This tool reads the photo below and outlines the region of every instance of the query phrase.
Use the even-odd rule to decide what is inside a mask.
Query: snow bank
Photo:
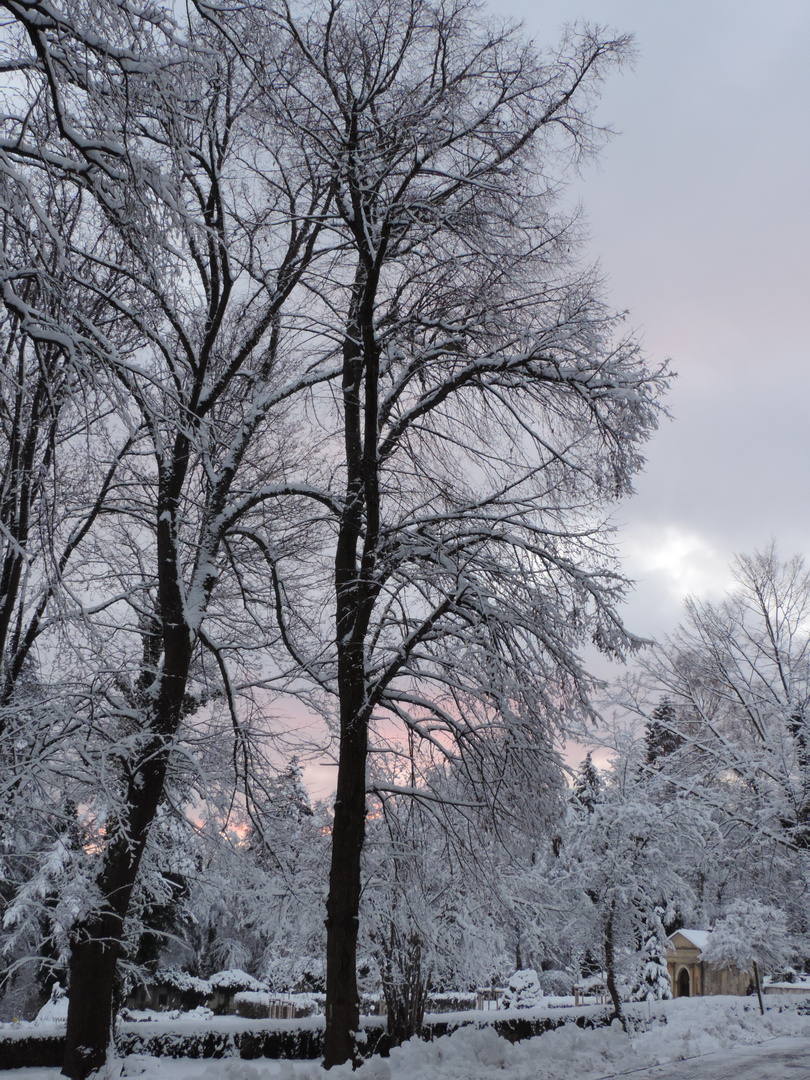
[[[570,1024],[549,1033],[513,1045],[498,1036],[490,1027],[466,1027],[429,1044],[415,1039],[392,1051],[390,1059],[371,1059],[354,1072],[347,1065],[329,1071],[329,1080],[425,1080],[495,1080],[572,1080],[590,1080],[617,1072],[621,1073],[758,1042],[782,1035],[810,1035],[810,1017],[798,1015],[794,1008],[776,1006],[761,1018],[756,1002],[747,999],[720,997],[683,999],[629,1011],[637,1025],[644,1024],[649,1030],[628,1035],[616,1020],[610,1027],[589,1030]],[[294,1074],[296,1080],[323,1080],[316,1066],[304,1066]]]

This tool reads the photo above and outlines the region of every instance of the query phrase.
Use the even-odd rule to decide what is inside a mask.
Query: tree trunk
[[[365,833],[366,771],[370,712],[366,686],[365,641],[376,588],[373,581],[379,521],[376,379],[377,352],[373,339],[373,298],[377,275],[368,269],[368,259],[359,258],[353,300],[344,344],[342,388],[347,489],[335,556],[336,636],[338,659],[337,681],[340,704],[340,742],[326,924],[326,1017],[324,1047],[324,1068],[350,1061],[359,1062],[356,1036],[359,1026],[359,1002],[356,973],[356,960],[361,884],[361,858]],[[360,393],[365,371],[365,393]]]
[[[614,925],[614,908],[611,904],[605,926],[604,941],[606,976],[606,983],[613,1005],[613,1019],[618,1018],[624,1027],[626,1027],[625,1019],[623,1013],[621,999],[616,985],[615,972]]]
[[[71,947],[69,963],[69,985],[68,1016],[65,1049],[62,1071],[65,1076],[80,1080],[104,1065],[113,1034],[114,990],[116,967],[120,949],[120,924],[114,916],[107,916],[85,930]]]
[[[753,965],[755,980],[755,985],[758,998],[761,1015],[764,1015],[764,1008],[759,970],[756,960]]]
[[[111,839],[96,884],[104,909],[76,928],[72,939],[69,963],[68,1010],[65,1051],[62,1073],[73,1080],[83,1080],[104,1063],[113,1035],[115,975],[124,925],[144,849],[163,791],[166,772],[166,735],[154,737],[144,748],[141,763],[129,781],[116,836]],[[186,658],[186,675],[163,679],[158,703],[164,730],[176,729],[179,722],[190,656],[190,649]]]
[[[165,769],[153,758],[140,774],[143,784],[131,783],[128,789],[128,826],[112,841],[97,881],[98,890],[105,905],[104,911],[76,928],[72,939],[68,969],[68,1011],[65,1050],[62,1073],[73,1080],[82,1080],[104,1064],[113,1036],[115,978],[117,961],[120,954],[123,928],[149,829],[154,818],[163,788]]]
[[[342,730],[332,838],[331,863],[327,904],[326,987],[326,1021],[324,1047],[324,1067],[328,1068],[349,1061],[358,1062],[356,1036],[359,1026],[359,1002],[356,971],[356,960],[361,884],[361,858],[365,829],[366,760],[367,752],[367,723],[356,717]]]

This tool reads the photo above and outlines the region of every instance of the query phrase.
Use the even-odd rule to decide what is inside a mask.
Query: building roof
[[[684,937],[694,946],[702,951],[705,947],[707,943],[710,931],[706,930],[684,928],[674,932],[671,936],[670,941],[676,934],[680,934]]]

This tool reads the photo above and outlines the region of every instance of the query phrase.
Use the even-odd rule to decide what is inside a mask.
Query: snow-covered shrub
[[[535,969],[521,969],[512,975],[500,1003],[501,1008],[532,1008],[542,1002],[543,992]]]
[[[233,999],[233,1006],[237,1015],[253,1019],[274,1018],[302,1018],[316,1013],[316,1003],[312,996],[303,994],[278,996],[268,992],[243,991],[237,993]],[[284,1012],[278,1010],[279,1005],[284,1007]]]
[[[160,968],[149,981],[153,985],[164,984],[175,990],[182,995],[184,1005],[188,1006],[202,1004],[211,997],[214,987],[210,981],[196,977],[185,971],[174,968]]]
[[[259,1019],[269,1017],[271,995],[269,992],[251,991],[241,991],[236,993],[233,999],[234,1010],[237,1015],[253,1019]]]
[[[266,991],[267,987],[252,976],[240,969],[229,969],[214,974],[207,980],[213,989],[222,993],[229,995],[244,991],[259,992]]]
[[[560,970],[547,970],[539,973],[539,984],[544,994],[548,995],[565,997],[572,994],[574,979],[570,973]]]
[[[34,1022],[37,1025],[57,1023],[66,1023],[69,1000],[65,991],[58,982],[53,985],[50,998],[40,1010]]]
[[[181,1012],[181,1018],[185,1020],[193,1019],[205,1021],[213,1020],[215,1014],[212,1010],[204,1006],[200,1005],[190,1010]]]

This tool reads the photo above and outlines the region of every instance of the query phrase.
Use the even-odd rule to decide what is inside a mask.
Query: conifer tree
[[[646,724],[645,739],[646,754],[645,758],[647,766],[659,767],[663,759],[667,758],[678,750],[684,742],[683,736],[675,727],[677,716],[675,707],[669,698],[664,697],[655,709]]]
[[[647,913],[644,920],[643,939],[640,968],[631,993],[631,1001],[647,1001],[668,1000],[672,998],[671,982],[664,956],[666,935],[660,917],[660,908]]]
[[[592,754],[588,752],[577,773],[573,790],[573,800],[575,804],[591,814],[600,798],[601,784],[598,771],[592,760]]]

